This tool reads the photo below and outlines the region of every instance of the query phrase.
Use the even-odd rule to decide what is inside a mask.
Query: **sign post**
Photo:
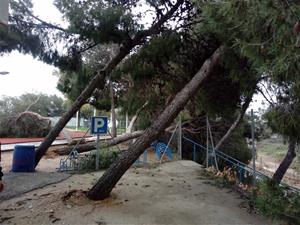
[[[103,117],[99,116],[100,117],[92,117],[91,120],[91,134],[96,134],[97,136],[96,143],[97,149],[96,154],[95,167],[97,171],[99,169],[100,151],[100,147],[99,143],[100,139],[100,134],[106,134],[108,129],[108,119],[107,117]]]

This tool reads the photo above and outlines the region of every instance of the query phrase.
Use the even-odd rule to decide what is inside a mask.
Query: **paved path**
[[[29,192],[19,197],[0,202],[0,223],[5,224],[99,224],[175,224],[231,225],[252,224],[270,225],[275,223],[261,216],[254,214],[249,214],[243,204],[238,194],[232,192],[228,189],[221,189],[209,184],[207,179],[202,174],[203,169],[196,163],[189,161],[175,161],[153,168],[133,168],[129,169],[113,190],[111,197],[103,201],[91,201],[80,191],[73,193],[70,198],[62,198],[73,190],[88,190],[104,172],[74,175],[62,182]]]
[[[41,188],[54,183],[57,183],[71,176],[69,175],[71,174],[52,172],[45,172],[37,171],[39,172],[29,173],[14,173],[12,172],[6,173],[4,177],[3,176],[3,181],[5,185],[5,187],[4,191],[0,193],[0,202],[20,195],[36,189]]]

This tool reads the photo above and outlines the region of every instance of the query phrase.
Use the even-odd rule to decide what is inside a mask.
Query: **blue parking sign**
[[[107,133],[108,127],[108,118],[106,117],[92,117],[91,120],[91,134],[102,134]]]

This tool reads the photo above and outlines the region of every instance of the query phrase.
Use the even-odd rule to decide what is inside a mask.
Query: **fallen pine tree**
[[[59,155],[68,155],[76,146],[76,149],[79,153],[86,152],[90,151],[96,148],[96,144],[94,141],[93,143],[81,144],[77,145],[79,146],[74,145],[59,147],[53,149],[53,152]],[[135,131],[135,132],[123,134],[123,135],[113,138],[101,141],[100,142],[100,147],[103,148],[119,144],[126,141],[131,140],[140,136],[143,134],[143,131]]]
[[[114,187],[124,174],[152,142],[158,138],[162,133],[174,120],[190,99],[198,91],[202,81],[210,75],[215,67],[221,64],[224,51],[224,47],[220,46],[202,65],[202,66],[194,76],[184,87],[180,92],[178,92],[172,101],[163,111],[150,127],[149,126],[130,148],[125,152],[121,153],[117,160],[109,167],[97,182],[87,193],[87,198],[94,200],[101,200],[108,197]]]

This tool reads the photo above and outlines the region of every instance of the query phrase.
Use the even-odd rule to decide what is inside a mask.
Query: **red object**
[[[23,143],[32,142],[40,142],[44,140],[44,138],[1,138],[0,136],[0,143],[1,141],[2,145],[11,144]],[[85,132],[79,131],[71,131],[70,134],[72,138],[82,138],[80,137],[84,136]],[[66,138],[61,134],[55,139],[58,140],[63,140]],[[91,135],[89,134],[85,137],[90,137]]]

